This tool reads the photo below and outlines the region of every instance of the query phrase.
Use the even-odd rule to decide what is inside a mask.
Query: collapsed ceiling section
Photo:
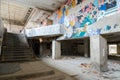
[[[61,5],[67,0],[1,0],[1,4],[0,6],[1,8],[0,13],[4,23],[5,28],[6,27],[8,31],[13,31],[12,29],[14,28],[11,26],[15,25],[20,26],[22,27],[19,29],[23,29],[27,24],[27,23],[32,22],[35,24],[41,23],[44,20],[53,12],[61,6],[59,5]]]

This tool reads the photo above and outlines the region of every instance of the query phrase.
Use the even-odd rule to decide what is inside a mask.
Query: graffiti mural
[[[120,8],[120,0],[93,0],[93,3],[92,0],[89,4],[83,5],[83,2],[86,1],[88,0],[67,0],[67,2],[58,9],[56,15],[59,17],[57,17],[59,22],[57,23],[63,24],[65,25],[65,29],[66,31],[64,36],[66,37],[64,38],[77,38],[87,36],[98,34],[100,34],[102,30],[101,28],[91,29],[89,29],[89,25],[93,24],[98,21],[102,19],[104,16],[105,18],[106,12],[112,13],[108,11],[111,10],[115,9],[118,5]],[[69,11],[70,9],[75,7],[76,5],[80,5],[80,8],[78,12],[77,11],[77,15],[75,14],[69,14]],[[107,25],[106,24],[105,30],[111,30],[111,26]]]

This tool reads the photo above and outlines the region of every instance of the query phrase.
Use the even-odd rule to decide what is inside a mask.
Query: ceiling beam
[[[68,0],[63,1],[59,0],[52,0],[55,1],[57,3],[63,4]]]
[[[44,9],[46,8],[35,7],[38,8],[40,10],[41,10],[52,13],[54,12],[54,10]]]

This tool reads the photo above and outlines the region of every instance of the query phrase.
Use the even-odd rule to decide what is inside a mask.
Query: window
[[[112,44],[110,45],[109,46],[109,55],[116,55],[117,53],[117,45],[116,44]]]

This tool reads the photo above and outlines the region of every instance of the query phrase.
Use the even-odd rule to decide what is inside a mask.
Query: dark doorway
[[[40,57],[40,43],[39,39],[28,39],[28,42],[29,44],[32,48],[36,56],[36,57]]]
[[[64,56],[79,56],[84,57],[85,55],[85,47],[86,49],[88,47],[87,51],[88,49],[88,57],[90,57],[90,52],[89,48],[90,50],[89,46],[89,42],[88,42],[88,46],[86,48],[85,46],[85,44],[84,39],[74,39],[72,40],[67,40],[61,41],[61,55]],[[87,39],[88,41],[89,41],[89,39]]]

